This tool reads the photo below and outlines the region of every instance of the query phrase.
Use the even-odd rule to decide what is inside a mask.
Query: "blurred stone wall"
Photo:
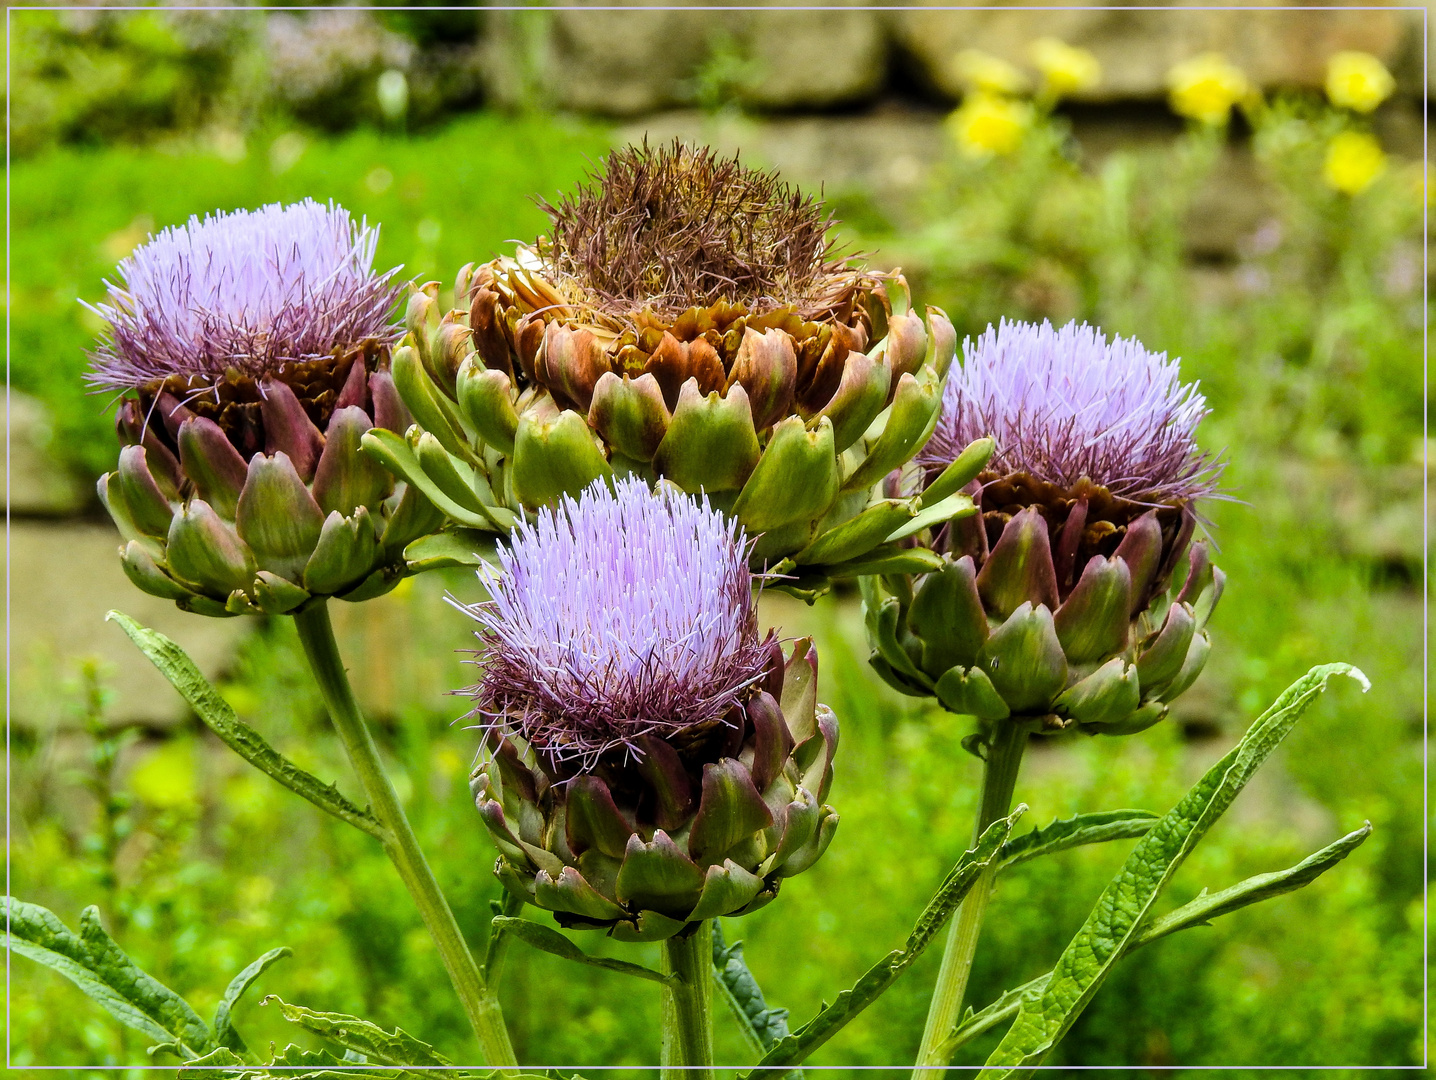
[[[1314,10],[1135,11],[1125,10],[942,10],[930,5],[901,10],[794,10],[750,11],[642,10],[648,3],[624,10],[491,11],[482,44],[489,93],[496,102],[539,103],[603,115],[628,117],[701,102],[705,94],[719,94],[758,110],[801,111],[861,107],[895,91],[951,102],[961,93],[952,60],[961,49],[979,48],[1022,66],[1031,40],[1050,35],[1092,51],[1103,64],[1103,82],[1083,97],[1104,104],[1162,99],[1165,74],[1173,64],[1207,50],[1223,52],[1263,88],[1319,86],[1328,56],[1346,48],[1373,53],[1394,71],[1408,95],[1421,92],[1421,11],[1336,7]]]

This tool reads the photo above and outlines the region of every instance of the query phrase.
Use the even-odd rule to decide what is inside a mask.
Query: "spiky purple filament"
[[[1189,500],[1213,491],[1222,468],[1196,446],[1195,429],[1208,411],[1196,384],[1182,385],[1177,363],[1145,349],[1137,340],[1113,337],[1110,343],[1098,329],[1074,321],[1062,327],[1005,321],[964,345],[964,362],[951,371],[944,393],[943,411],[933,436],[917,460],[928,468],[944,468],[972,440],[991,435],[997,446],[989,468],[1003,474],[1023,473],[1059,486],[1071,486],[1084,477],[1131,501],[1157,503]]]
[[[292,205],[271,204],[256,210],[191,217],[185,225],[165,229],[118,264],[119,284],[107,282],[108,301],[93,308],[109,328],[93,354],[88,383],[97,390],[131,390],[175,375],[217,379],[232,371],[256,377],[275,373],[283,364],[323,357],[370,339],[393,340],[399,331],[390,318],[399,289],[394,280],[398,268],[379,275],[372,269],[379,230],[353,221],[344,208],[307,199]]]
[[[767,642],[760,641],[742,528],[708,505],[664,484],[652,491],[642,480],[630,479],[591,485],[576,501],[566,497],[555,511],[542,510],[534,524],[519,524],[499,554],[500,568],[479,571],[492,600],[463,608],[480,623],[482,677],[472,691],[484,722],[516,730],[530,744],[556,760],[592,764],[600,755],[648,733],[662,736],[721,720],[765,673],[771,657]]]

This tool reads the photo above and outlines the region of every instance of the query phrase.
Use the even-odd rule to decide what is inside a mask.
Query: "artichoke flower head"
[[[495,872],[510,891],[571,927],[600,928],[623,940],[660,940],[706,918],[748,912],[774,899],[781,881],[816,862],[832,838],[838,815],[826,804],[838,731],[832,712],[816,702],[816,654],[809,641],[796,642],[787,658],[772,634],[760,637],[742,530],[728,517],[673,487],[628,478],[601,482],[517,527],[495,566],[479,571],[492,600],[465,608],[479,624],[481,679],[471,692],[491,754],[471,779],[479,812],[500,853]]]
[[[316,595],[361,599],[387,590],[403,576],[405,545],[442,525],[441,515],[359,450],[362,436],[376,425],[401,432],[411,423],[389,372],[390,347],[400,331],[391,314],[402,291],[395,274],[373,271],[377,232],[339,208],[306,202],[216,214],[162,231],[120,263],[106,300],[94,309],[108,327],[94,351],[87,381],[96,390],[120,394],[117,426],[122,448],[118,469],[99,480],[99,495],[124,536],[123,567],[137,586],[192,611],[213,615],[293,611]]]
[[[407,337],[395,357],[396,380],[421,429],[405,441],[377,435],[368,445],[396,473],[421,486],[458,526],[501,531],[601,477],[635,475],[652,484],[663,479],[727,512],[755,539],[752,565],[820,582],[897,551],[885,529],[868,528],[862,543],[815,543],[868,507],[875,482],[916,453],[937,419],[943,376],[955,351],[956,335],[941,311],[913,314],[902,275],[872,273],[834,251],[831,218],[819,203],[769,173],[678,143],[616,149],[580,189],[544,207],[551,221],[550,233],[504,257],[459,271],[453,311],[439,315],[437,282],[411,294]],[[904,522],[923,509],[909,499]]]
[[[941,474],[980,434],[992,438],[996,448],[970,487],[980,513],[952,523],[931,544],[945,564],[919,580],[864,581],[874,665],[890,683],[911,694],[934,694],[950,709],[992,723],[1012,717],[1115,734],[1135,731],[1158,721],[1201,671],[1210,647],[1205,627],[1225,578],[1211,563],[1205,540],[1191,545],[1198,499],[1214,494],[1222,467],[1198,448],[1194,431],[1208,410],[1195,385],[1182,385],[1176,363],[1130,339],[1107,339],[1093,327],[1073,323],[1062,327],[1005,322],[965,345],[965,360],[950,376],[936,433],[916,461],[928,474]],[[1171,578],[1190,545],[1187,577],[1175,596],[1167,595]]]

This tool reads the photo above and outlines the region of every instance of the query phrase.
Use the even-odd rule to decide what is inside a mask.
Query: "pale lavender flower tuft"
[[[519,524],[499,554],[500,567],[479,571],[492,600],[463,608],[480,623],[482,679],[471,691],[487,726],[514,730],[551,760],[590,766],[601,755],[648,733],[663,737],[702,725],[719,724],[766,673],[771,659],[770,641],[760,639],[742,528],[719,511],[665,484],[654,490],[638,478],[595,482],[576,500],[566,497],[555,510],[541,510],[534,524]]]
[[[1198,448],[1193,433],[1208,411],[1196,384],[1182,385],[1177,363],[1146,349],[1135,339],[1107,338],[1096,328],[1073,322],[1061,327],[1004,321],[964,347],[964,362],[951,370],[944,394],[943,410],[935,433],[917,460],[931,470],[947,466],[970,441],[991,435],[997,447],[988,469],[1001,475],[1020,473],[1067,488],[1085,477],[1127,500],[1145,503],[1184,502],[1213,492],[1222,467]]]
[[[344,208],[306,201],[190,218],[187,224],[165,229],[118,264],[119,284],[107,282],[108,301],[93,308],[107,323],[108,332],[94,352],[87,382],[98,390],[129,390],[174,376],[220,379],[234,372],[254,378],[272,374],[286,364],[319,359],[371,339],[390,343],[399,333],[391,317],[401,286],[394,281],[397,269],[376,275],[373,264],[379,230],[353,221]]]

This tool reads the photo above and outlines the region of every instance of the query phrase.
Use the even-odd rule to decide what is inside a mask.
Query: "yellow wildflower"
[[[1027,90],[1027,79],[1019,69],[1008,61],[978,49],[965,49],[957,54],[953,61],[953,70],[957,78],[968,90],[996,94],[1019,94]]]
[[[1381,61],[1371,54],[1358,51],[1344,51],[1334,54],[1328,61],[1325,87],[1328,98],[1335,105],[1364,113],[1371,112],[1394,91],[1395,81]]]
[[[1227,122],[1231,108],[1247,96],[1251,87],[1246,75],[1219,53],[1208,52],[1175,65],[1167,74],[1171,106],[1178,114],[1212,126]]]
[[[1029,54],[1034,65],[1042,75],[1044,91],[1055,97],[1093,88],[1100,82],[1102,74],[1101,65],[1096,56],[1086,49],[1072,46],[1054,37],[1042,37],[1031,43]]]
[[[1353,197],[1366,190],[1385,170],[1387,162],[1385,154],[1376,138],[1365,132],[1347,131],[1335,136],[1328,145],[1323,173],[1326,181],[1331,187]]]
[[[1020,144],[1024,133],[1031,123],[1032,111],[1031,104],[988,93],[969,94],[948,119],[949,128],[961,152],[969,158],[982,158],[1013,153]]]

